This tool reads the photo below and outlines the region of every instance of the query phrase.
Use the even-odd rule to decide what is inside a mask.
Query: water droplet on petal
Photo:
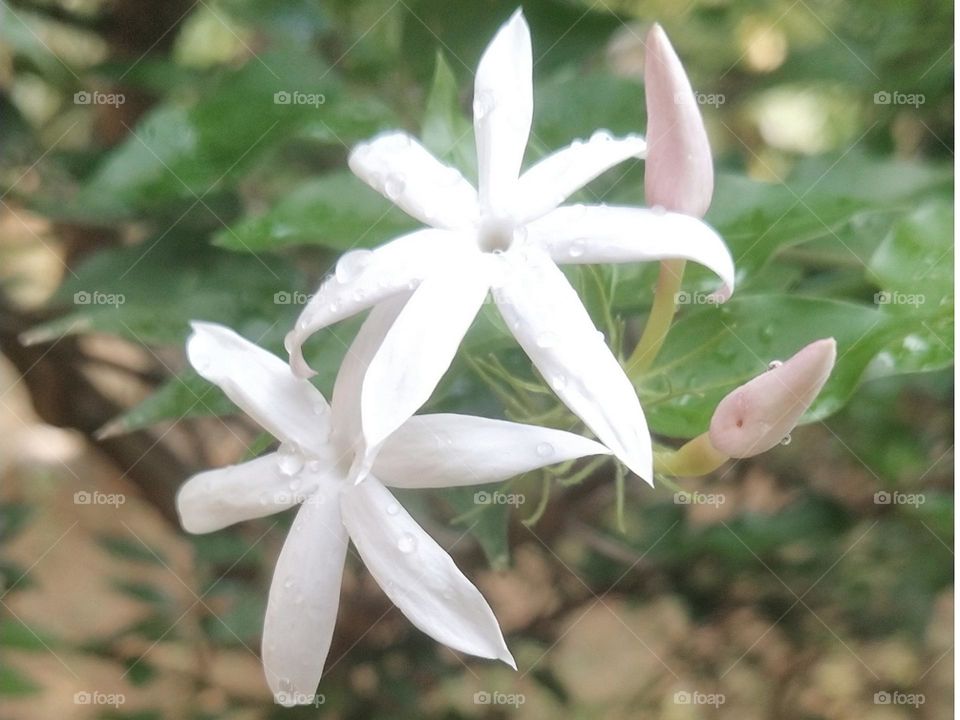
[[[536,449],[537,455],[543,458],[549,457],[553,455],[555,451],[554,446],[550,443],[546,442],[542,442],[537,445]]]
[[[336,265],[335,276],[340,283],[346,283],[351,281],[357,277],[370,262],[373,255],[372,251],[364,249],[357,249],[349,252],[342,256]]]
[[[562,390],[566,387],[567,381],[565,375],[557,375],[550,380],[550,384],[553,389],[558,392]]]
[[[283,585],[283,587],[288,589],[292,587],[293,585],[293,579],[292,577],[288,577],[284,580]]]
[[[309,471],[314,473],[319,471],[321,467],[321,464],[319,460],[312,460],[307,463],[306,467]]]
[[[660,205],[654,205],[651,210],[655,216],[661,217],[666,214],[666,210],[664,206]]]
[[[785,446],[790,444],[792,440],[791,435],[788,434],[781,440],[780,444]]]
[[[474,119],[479,120],[483,118],[496,108],[496,100],[491,90],[483,90],[475,95],[473,106]]]
[[[397,546],[400,551],[406,554],[412,553],[416,548],[416,540],[410,533],[404,533],[398,540]]]
[[[278,451],[278,468],[281,474],[288,476],[293,476],[300,472],[304,465],[304,458],[300,451],[295,445],[287,443],[282,443]]]
[[[590,140],[592,142],[599,142],[603,143],[611,141],[613,137],[609,130],[603,129],[598,129],[591,135]]]
[[[578,238],[571,241],[568,249],[568,253],[571,258],[578,258],[584,255],[586,243],[583,238]]]
[[[394,502],[388,505],[386,509],[387,514],[393,516],[397,515],[399,512],[399,505]]]
[[[396,175],[388,175],[384,183],[384,192],[389,199],[396,200],[400,197],[406,188],[406,183],[404,179]]]
[[[778,360],[772,360],[768,365],[768,369],[774,369],[779,367],[783,364],[782,361]]]

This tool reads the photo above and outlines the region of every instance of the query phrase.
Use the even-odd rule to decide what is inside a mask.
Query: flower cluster
[[[656,453],[634,386],[558,265],[567,263],[698,262],[719,276],[718,302],[734,292],[734,262],[723,240],[702,219],[712,196],[713,178],[709,146],[696,102],[676,102],[693,93],[680,62],[659,25],[648,33],[645,77],[649,136],[614,137],[603,130],[553,153],[520,172],[533,114],[531,38],[524,16],[517,10],[483,53],[476,75],[473,110],[479,187],[432,156],[416,139],[402,132],[385,133],[353,149],[348,163],[356,175],[427,226],[375,249],[348,252],[310,301],[286,339],[289,364],[222,326],[195,321],[186,351],[193,367],[280,442],[278,450],[242,464],[201,473],[185,483],[176,500],[184,529],[199,534],[296,506],[300,506],[276,565],[263,629],[262,656],[268,683],[280,703],[312,698],[326,661],[338,609],[342,573],[349,540],[384,591],[413,624],[439,642],[465,653],[514,664],[490,606],[444,551],[397,502],[388,488],[433,488],[494,483],[554,463],[609,454],[652,485]],[[597,439],[549,428],[455,414],[416,415],[448,368],[470,324],[488,295],[546,383]],[[770,448],[792,429],[828,377],[836,354],[833,341],[823,339],[735,391],[718,406],[708,432],[673,453],[656,455],[657,470],[676,475],[707,472],[727,459],[745,457]],[[312,384],[301,347],[316,331],[369,308],[370,312],[340,367],[330,404]],[[614,165],[633,158],[645,159],[647,208],[564,203],[574,192]]]

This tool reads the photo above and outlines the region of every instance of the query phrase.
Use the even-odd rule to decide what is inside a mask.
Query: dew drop
[[[306,467],[309,471],[314,473],[319,471],[321,467],[321,464],[319,460],[312,460],[307,463]]]
[[[598,129],[591,135],[590,140],[592,142],[602,142],[600,143],[610,142],[613,138],[613,137],[609,130],[603,129]]]
[[[278,468],[281,474],[288,476],[294,476],[302,470],[304,463],[304,459],[301,453],[297,447],[288,443],[283,443],[278,450]]]
[[[555,451],[555,449],[553,445],[547,442],[543,442],[538,444],[536,448],[537,455],[543,458],[549,457],[553,455]]]
[[[768,365],[768,369],[773,370],[783,365],[782,361],[778,360],[772,360]]]
[[[474,119],[479,120],[483,118],[495,109],[496,105],[496,100],[491,90],[483,90],[475,96],[473,105]]]
[[[661,217],[666,214],[666,210],[664,206],[660,205],[654,205],[651,209],[654,215]]]
[[[781,445],[786,446],[790,444],[792,440],[791,435],[790,436],[789,434],[784,437],[783,438],[780,442]]]
[[[416,540],[410,533],[404,533],[398,540],[397,546],[400,551],[406,554],[412,553],[416,547]]]
[[[566,387],[567,383],[567,378],[563,375],[557,375],[550,380],[550,384],[553,389],[558,392],[562,390]]]
[[[388,175],[384,183],[384,192],[389,199],[396,200],[400,197],[406,188],[406,183],[401,177],[394,175]]]
[[[578,258],[584,255],[585,249],[585,240],[578,238],[571,242],[568,249],[568,253],[571,258]]]
[[[338,261],[335,271],[335,276],[340,283],[346,283],[355,279],[370,262],[373,255],[372,251],[364,249],[349,251]]]
[[[288,577],[284,580],[283,587],[288,589],[292,587],[293,585],[293,581],[292,577]]]
[[[399,505],[394,502],[388,505],[386,509],[387,514],[391,516],[396,516],[399,512]]]

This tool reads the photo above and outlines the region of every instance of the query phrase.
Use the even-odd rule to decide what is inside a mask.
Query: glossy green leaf
[[[347,171],[335,171],[305,183],[263,215],[247,218],[234,226],[215,233],[214,243],[224,248],[249,252],[272,250],[291,245],[320,245],[341,251],[357,247],[374,247],[418,226],[415,221]]]
[[[788,357],[813,340],[833,336],[838,342],[838,360],[832,376],[807,415],[807,420],[825,417],[840,408],[852,394],[870,362],[899,331],[890,317],[872,307],[825,299],[771,295],[735,298],[723,306],[705,306],[684,315],[672,329],[655,366],[638,384],[652,430],[674,437],[692,437],[704,431],[717,404],[728,392],[765,370],[771,361]]]

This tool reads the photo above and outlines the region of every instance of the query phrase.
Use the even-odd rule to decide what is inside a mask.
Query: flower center
[[[510,248],[514,240],[515,228],[513,222],[507,219],[494,217],[487,217],[482,220],[478,235],[478,244],[480,249],[485,252],[503,252]]]

